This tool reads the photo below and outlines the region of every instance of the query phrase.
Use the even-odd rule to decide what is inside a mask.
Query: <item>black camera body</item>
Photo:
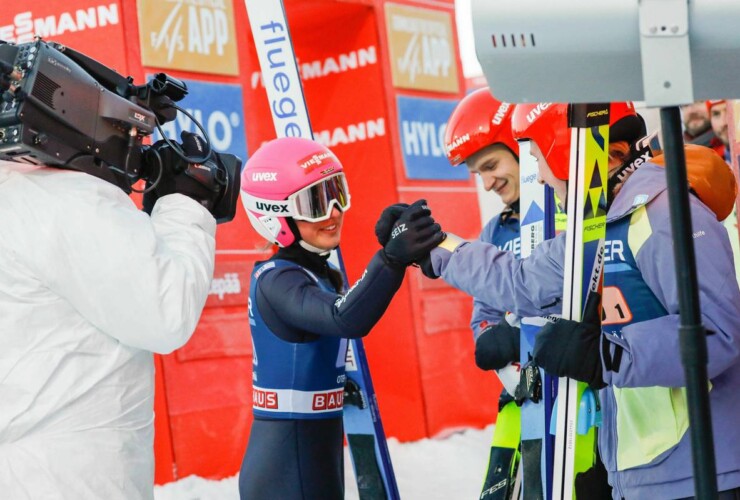
[[[153,147],[142,145],[142,140],[162,124],[175,119],[178,108],[174,103],[188,94],[185,84],[161,72],[145,85],[135,87],[131,78],[123,76],[83,54],[62,45],[37,38],[34,42],[16,45],[0,41],[0,159],[83,171],[109,181],[130,194],[134,183],[141,179],[151,181],[164,173],[163,165],[150,161],[154,156],[145,153]],[[238,195],[241,160],[233,155],[210,152],[210,145],[206,156],[188,163],[205,163],[209,158],[226,170],[227,184],[210,210],[220,223],[233,219]]]

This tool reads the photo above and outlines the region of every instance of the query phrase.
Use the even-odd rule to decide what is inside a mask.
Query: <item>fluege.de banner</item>
[[[139,0],[137,3],[142,62],[144,66],[149,66],[212,74],[237,75],[239,71],[238,66],[233,3],[226,0]]]
[[[124,37],[120,2],[100,0],[49,0],[42,2],[5,0],[0,9],[0,40],[19,44],[31,42],[36,35],[46,40],[64,44],[98,61],[120,73],[126,72],[124,45]]]
[[[446,157],[444,149],[444,135],[447,121],[458,100],[435,99],[398,96],[397,102],[402,154],[406,175],[410,179],[449,180],[466,180],[470,176],[466,167],[452,167]]]

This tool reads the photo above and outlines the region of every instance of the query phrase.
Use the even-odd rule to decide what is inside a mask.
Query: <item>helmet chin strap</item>
[[[332,251],[330,250],[321,249],[312,245],[308,243],[302,239],[299,239],[298,242],[301,247],[310,252],[318,254],[322,256],[327,255]]]
[[[300,233],[295,221],[291,216],[286,218],[289,227],[295,238],[295,241],[304,249],[310,252],[323,256],[327,255],[332,251],[319,248],[312,245],[303,240]]]

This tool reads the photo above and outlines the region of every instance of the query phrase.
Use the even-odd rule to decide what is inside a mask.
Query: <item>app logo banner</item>
[[[212,148],[216,151],[229,153],[239,156],[245,163],[247,159],[246,136],[244,123],[242,94],[240,85],[235,84],[209,83],[190,80],[183,80],[187,85],[189,92],[187,96],[177,104],[191,114],[204,128],[209,136]],[[174,121],[162,125],[162,129],[167,135],[169,139],[180,141],[180,134],[183,130],[195,133],[201,133],[187,116],[179,112]],[[159,132],[155,131],[153,141],[161,140]]]
[[[386,28],[391,58],[392,81],[395,87],[456,93],[459,89],[451,13],[447,12],[385,3]]]
[[[238,66],[233,3],[225,0],[141,0],[137,2],[139,23],[139,28],[143,65],[149,66],[215,74],[238,75]]]
[[[467,168],[452,167],[446,157],[444,150],[444,134],[447,121],[458,100],[446,100],[397,96],[397,102],[402,153],[406,174],[409,179],[456,180],[467,180],[469,176]]]

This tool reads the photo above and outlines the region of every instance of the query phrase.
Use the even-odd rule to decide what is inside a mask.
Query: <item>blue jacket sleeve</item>
[[[622,339],[610,336],[603,341],[619,343],[625,350],[618,372],[605,372],[605,381],[619,387],[636,387],[655,386],[678,387],[685,386],[685,376],[681,361],[678,330],[679,322],[678,289],[666,191],[648,205],[648,217],[653,232],[637,253],[636,261],[644,280],[667,311],[668,315],[647,321],[631,324],[622,329]],[[711,379],[716,377],[740,359],[740,291],[735,276],[732,252],[726,230],[716,219],[713,213],[691,195],[691,208],[702,323],[711,333],[707,335],[708,359],[708,374]]]
[[[450,285],[488,304],[495,304],[500,311],[510,311],[519,316],[538,316],[561,313],[565,235],[562,233],[555,238],[544,242],[538,246],[528,258],[519,260],[513,253],[500,250],[494,245],[478,241],[462,244],[452,252],[440,247],[434,249],[431,254],[432,263],[435,273],[443,278]]]
[[[278,337],[291,341],[308,341],[318,334],[348,338],[357,338],[365,336],[382,316],[402,282],[406,268],[387,265],[378,251],[371,260],[361,278],[343,295],[324,291],[304,272],[296,268],[282,268],[266,273],[260,280],[256,296],[258,308],[268,326]]]

